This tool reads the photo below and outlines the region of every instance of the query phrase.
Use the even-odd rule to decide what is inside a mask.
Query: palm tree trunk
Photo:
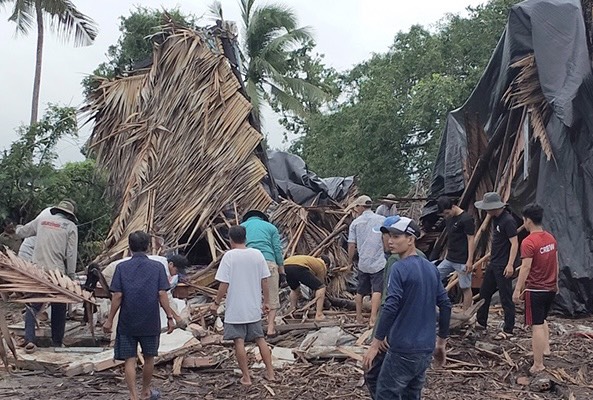
[[[33,94],[31,112],[30,126],[36,123],[38,119],[38,114],[40,91],[42,63],[44,33],[43,14],[42,15],[41,1],[37,0],[35,3],[36,16],[38,35],[37,39],[36,60]]]

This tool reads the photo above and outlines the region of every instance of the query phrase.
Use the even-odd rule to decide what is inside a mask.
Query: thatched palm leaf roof
[[[23,259],[18,257],[10,250],[6,249],[4,253],[0,251],[0,292],[13,295],[10,301],[20,303],[42,303],[49,302],[72,303],[86,302],[95,303],[91,293],[83,290],[78,282],[74,282],[67,276],[56,270],[45,270]]]
[[[127,246],[127,235],[134,230],[160,231],[170,245],[176,245],[185,233],[192,232],[189,241],[209,226],[226,205],[235,202],[242,208],[266,208],[272,200],[260,184],[267,172],[262,162],[253,154],[263,136],[249,124],[251,105],[241,91],[241,84],[234,74],[227,58],[219,51],[222,47],[218,38],[202,31],[196,31],[168,26],[167,39],[155,48],[151,68],[131,76],[103,82],[95,93],[88,108],[96,124],[88,145],[97,158],[97,164],[108,172],[111,196],[120,201],[120,211],[113,224],[106,243],[110,257],[123,253]]]

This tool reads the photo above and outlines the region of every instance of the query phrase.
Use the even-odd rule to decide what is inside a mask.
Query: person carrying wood
[[[290,297],[290,305],[292,310],[296,309],[300,292],[300,285],[302,284],[308,287],[315,293],[316,307],[315,319],[320,320],[324,319],[323,308],[325,298],[326,288],[325,283],[327,274],[327,270],[330,266],[330,259],[326,256],[314,257],[306,255],[295,255],[284,260],[284,266],[288,284],[291,290]]]
[[[409,218],[403,217],[389,227],[382,227],[381,231],[389,234],[388,245],[391,251],[400,255],[401,259],[392,266],[387,289],[387,297],[371,344],[363,359],[363,365],[366,371],[371,368],[374,360],[380,352],[386,352],[380,371],[374,398],[379,400],[406,399],[420,399],[425,380],[425,373],[432,360],[433,352],[438,366],[443,366],[445,362],[445,346],[448,335],[451,312],[451,303],[440,279],[440,275],[433,264],[417,255],[415,242],[422,234],[417,224]],[[439,307],[438,324],[438,338],[435,331],[436,307]]]
[[[480,289],[480,298],[484,299],[484,303],[479,309],[476,316],[477,327],[486,330],[490,304],[493,295],[498,290],[504,313],[504,321],[503,330],[497,333],[494,340],[502,340],[512,337],[515,323],[515,307],[512,297],[512,281],[516,266],[518,266],[517,257],[519,245],[517,234],[517,224],[514,218],[505,208],[506,204],[501,199],[500,195],[495,192],[489,192],[484,194],[483,200],[475,203],[476,208],[487,212],[492,219],[492,239],[490,260],[485,272],[482,285]]]
[[[458,275],[459,285],[463,295],[462,310],[467,310],[471,307],[473,300],[472,285],[473,258],[475,247],[474,239],[475,225],[473,218],[466,212],[458,206],[447,196],[442,196],[437,199],[438,211],[446,219],[446,231],[448,240],[448,244],[445,259],[438,265],[438,269],[441,275],[441,280],[445,280],[452,272],[456,271]]]
[[[371,312],[369,324],[372,328],[375,324],[381,301],[381,295],[383,287],[383,270],[385,266],[382,237],[380,233],[373,232],[373,228],[383,224],[385,217],[376,214],[371,210],[372,202],[370,196],[362,195],[357,198],[351,206],[358,217],[350,223],[348,238],[348,250],[349,264],[353,266],[354,256],[358,251],[357,277],[358,281],[357,292],[355,299],[356,309],[356,319],[358,323],[363,323],[362,313],[363,297],[371,294]]]
[[[165,272],[160,262],[149,259],[146,254],[150,245],[151,238],[148,233],[141,231],[135,231],[128,236],[129,249],[132,253],[131,259],[122,262],[117,265],[110,287],[112,298],[109,315],[103,326],[105,332],[110,334],[116,313],[120,311],[114,350],[114,359],[125,361],[125,379],[130,395],[131,400],[146,399],[155,400],[160,398],[160,393],[151,387],[155,358],[158,354],[161,330],[159,306],[163,308],[167,316],[167,333],[172,333],[175,327],[173,315],[169,303],[167,292],[170,286]],[[139,398],[136,386],[136,361],[138,344],[140,344],[144,358],[144,363],[142,381],[142,388]]]
[[[548,324],[546,319],[555,297],[559,290],[558,284],[559,268],[557,245],[556,238],[542,228],[543,214],[543,208],[537,204],[529,204],[522,211],[524,226],[530,234],[521,242],[521,254],[522,262],[516,286],[513,295],[513,302],[518,303],[525,302],[525,324],[532,327],[532,346],[534,361],[530,371],[533,375],[544,370],[544,355],[550,355],[549,330]]]
[[[275,320],[277,311],[280,307],[279,290],[280,286],[286,285],[286,277],[283,265],[283,254],[279,231],[276,226],[270,223],[266,214],[257,210],[250,210],[244,214],[241,225],[245,228],[247,233],[246,246],[260,251],[266,260],[270,272],[269,285],[269,301],[270,311],[268,314],[268,319],[267,336],[271,338],[276,337]]]
[[[33,252],[32,262],[47,270],[54,269],[74,280],[75,278],[78,244],[78,231],[74,205],[70,202],[63,200],[57,205],[50,208],[49,213],[38,217],[24,226],[17,227],[16,233],[19,237],[24,238],[36,236],[36,242]],[[51,318],[52,346],[57,347],[62,347],[65,332],[67,305],[63,303],[51,303]],[[27,306],[25,317],[25,351],[30,352],[35,351],[36,345],[35,329],[36,321],[36,315],[41,309],[44,304],[32,304]]]
[[[248,366],[248,359],[245,347],[245,342],[255,341],[260,351],[261,356],[266,368],[265,379],[274,381],[275,377],[272,365],[271,352],[265,340],[261,319],[262,312],[269,313],[269,282],[270,272],[266,260],[260,251],[246,246],[246,229],[242,226],[232,226],[229,230],[231,250],[225,253],[220,262],[215,278],[220,283],[215,300],[210,309],[215,314],[222,300],[226,295],[226,300],[224,320],[224,340],[234,340],[236,358],[242,373],[240,383],[247,386],[252,384]]]

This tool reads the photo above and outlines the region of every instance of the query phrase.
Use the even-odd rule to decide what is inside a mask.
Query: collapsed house
[[[84,110],[95,124],[87,146],[96,159],[97,166],[107,174],[109,191],[107,195],[116,200],[118,211],[105,242],[105,251],[97,260],[103,264],[123,257],[127,250],[127,237],[133,231],[144,230],[163,241],[153,245],[183,251],[194,265],[209,265],[209,269],[191,277],[200,286],[210,286],[214,281],[214,265],[228,247],[226,231],[231,224],[239,223],[241,214],[250,209],[269,211],[285,239],[286,255],[315,253],[318,244],[333,232],[338,222],[346,225],[347,213],[343,207],[356,192],[353,177],[322,180],[308,170],[300,158],[286,153],[272,152],[269,159],[262,147],[262,137],[251,115],[251,105],[244,91],[238,64],[236,36],[222,23],[210,28],[189,29],[171,24],[165,26],[159,42],[155,43],[152,59],[127,76],[101,82]],[[342,245],[346,238],[343,229],[321,248],[330,255],[336,265],[345,265],[347,254]]]
[[[136,230],[143,230],[164,238],[166,246],[173,247],[189,242],[205,232],[210,238],[213,259],[218,258],[211,232],[207,230],[230,204],[240,209],[253,208],[265,210],[273,200],[261,184],[267,173],[263,152],[256,153],[263,138],[250,122],[251,107],[225,53],[223,41],[230,42],[223,29],[196,31],[176,28],[171,24],[166,30],[167,39],[156,45],[150,67],[122,78],[103,82],[93,94],[88,110],[95,125],[88,145],[100,168],[107,171],[109,196],[118,200],[119,211],[106,239],[106,259],[119,259],[127,249],[127,235]]]
[[[463,106],[449,113],[434,170],[428,202],[423,211],[422,224],[429,230],[439,223],[435,199],[441,195],[459,197],[461,207],[469,211],[479,223],[476,238],[478,245],[475,260],[484,266],[489,250],[489,218],[479,213],[473,204],[489,191],[497,191],[517,216],[524,205],[536,201],[545,208],[544,227],[558,239],[560,263],[560,292],[556,299],[556,309],[567,316],[593,312],[593,184],[593,79],[585,20],[580,0],[527,0],[512,7],[506,28],[479,83]],[[433,246],[432,257],[436,259],[441,252],[446,238],[443,233]]]

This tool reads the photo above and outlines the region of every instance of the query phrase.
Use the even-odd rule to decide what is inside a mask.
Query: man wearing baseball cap
[[[384,304],[387,296],[387,284],[392,266],[401,259],[399,254],[393,252],[389,249],[388,242],[390,235],[388,229],[383,233],[381,232],[381,228],[389,228],[401,219],[400,215],[394,215],[396,216],[387,217],[382,226],[374,228],[374,232],[382,233],[385,251],[387,259],[383,273],[384,283],[381,301],[381,306]],[[364,376],[365,382],[372,399],[375,399],[377,384],[381,368],[385,357],[386,350],[384,347],[375,358],[371,366],[365,371]],[[416,249],[416,254],[422,258],[427,259],[426,255],[419,249]],[[381,308],[379,309],[378,320],[381,316]],[[377,325],[375,325],[372,335],[376,332]]]
[[[387,289],[387,296],[372,343],[363,360],[364,367],[368,369],[373,365],[373,361],[382,349],[388,349],[380,371],[374,398],[380,400],[404,398],[409,399],[420,399],[425,379],[425,373],[432,360],[433,351],[439,367],[444,365],[446,340],[448,336],[451,311],[451,303],[441,282],[439,273],[433,264],[417,255],[415,242],[421,235],[420,227],[409,218],[403,217],[390,226],[381,228],[381,232],[389,234],[388,245],[391,251],[400,255],[401,259],[392,266]],[[437,318],[435,307],[439,308],[438,324],[439,328],[438,339],[436,335],[434,322]]]
[[[490,260],[485,272],[482,285],[480,289],[480,298],[484,299],[484,303],[477,312],[476,319],[481,328],[486,329],[490,304],[493,295],[498,290],[504,313],[504,323],[503,330],[494,337],[495,340],[502,340],[512,336],[515,323],[515,306],[512,298],[513,294],[512,281],[514,273],[514,268],[521,262],[517,258],[519,246],[517,235],[517,223],[511,214],[505,210],[505,204],[498,193],[490,192],[484,194],[483,200],[475,202],[475,207],[488,213],[492,219],[492,239]]]
[[[363,322],[362,311],[363,297],[371,294],[371,313],[369,321],[369,326],[374,326],[381,300],[381,294],[383,286],[383,270],[385,266],[382,237],[380,233],[373,232],[374,227],[382,225],[385,217],[378,215],[371,210],[372,201],[369,196],[361,195],[350,205],[358,216],[350,225],[348,239],[348,253],[350,266],[353,262],[354,256],[358,251],[358,282],[357,293],[355,298],[357,323]]]

